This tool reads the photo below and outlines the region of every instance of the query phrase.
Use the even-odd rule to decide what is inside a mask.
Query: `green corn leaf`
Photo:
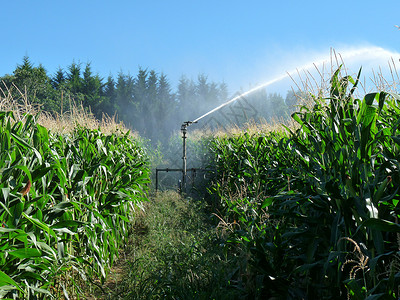
[[[389,94],[385,92],[381,92],[380,91],[378,100],[379,106],[379,111],[381,111],[383,109],[385,101],[386,98]]]
[[[14,133],[11,133],[11,136],[14,141],[18,144],[25,149],[30,149],[33,147],[30,145],[23,139]]]
[[[36,182],[39,179],[46,175],[50,170],[54,169],[54,166],[50,166],[50,167],[39,168],[32,172],[31,174],[32,178],[32,182]]]
[[[74,232],[67,228],[54,228],[54,231],[59,233],[64,234],[74,235],[77,233],[75,232]]]
[[[24,279],[33,279],[37,281],[37,282],[41,282],[45,281],[43,277],[36,273],[30,271],[26,271],[22,273],[21,273],[20,277]],[[27,269],[33,269],[28,267]],[[21,267],[20,269],[22,269]]]
[[[20,292],[25,293],[17,283],[11,278],[6,274],[4,272],[0,271],[0,289],[1,287],[1,286],[10,285],[11,285],[18,289]]]
[[[8,206],[5,203],[8,203],[7,200],[10,193],[10,189],[8,188],[2,188],[2,191],[4,199],[5,204],[4,202],[3,204],[3,201],[0,201],[0,204],[9,215],[10,216],[12,217],[12,215],[10,211]]]
[[[364,97],[366,104],[370,106],[371,105],[373,104],[374,100],[380,99],[379,98],[379,93],[370,93],[364,96]]]
[[[37,219],[29,216],[24,213],[22,213],[23,216],[35,225],[51,235],[55,238],[57,238],[57,237],[55,233],[49,226]]]
[[[400,136],[391,136],[391,138],[396,144],[400,145]]]
[[[31,182],[32,182],[32,178],[31,173],[26,166],[22,165],[18,165],[14,166],[14,168],[22,170],[26,175],[30,181]]]
[[[383,258],[388,257],[394,253],[395,252],[391,251],[377,256],[371,259],[369,263],[369,267],[371,271],[374,275],[375,274],[377,263],[378,265],[379,260],[381,260]]]
[[[128,223],[131,221],[127,218],[127,217],[120,214],[118,214],[118,217],[122,219],[124,221]]]
[[[48,253],[52,255],[52,259],[55,261],[57,260],[57,256],[56,251],[44,242],[37,241],[37,245],[40,249],[46,253]]]
[[[386,232],[400,232],[400,224],[397,224],[383,219],[371,218],[362,223],[361,226],[364,226],[369,228],[378,230]]]
[[[6,233],[18,231],[17,232],[23,233],[23,231],[19,229],[13,228],[8,228],[0,227],[0,232]]]
[[[44,141],[48,141],[49,139],[49,137],[47,129],[39,124],[37,124],[37,133],[38,133],[40,137],[39,140]]]
[[[22,248],[24,249],[19,249],[11,251],[8,251],[9,254],[18,258],[23,259],[27,258],[38,257],[42,256],[42,252],[35,248]]]
[[[373,199],[373,203],[377,205],[380,200],[381,199],[384,192],[388,184],[391,180],[388,176],[379,186],[377,190],[374,195]]]
[[[381,254],[384,253],[384,242],[383,238],[382,233],[379,229],[371,228],[371,234],[373,242],[377,251],[377,254]]]
[[[51,296],[52,296],[50,292],[51,291],[46,290],[46,289],[34,287],[30,287],[30,289],[31,289],[37,293],[45,294]]]
[[[55,229],[59,229],[65,227],[79,227],[85,224],[84,222],[73,220],[62,220],[52,225],[51,228]]]
[[[360,286],[356,280],[352,279],[345,283],[348,290],[349,296],[350,294],[351,299],[360,300],[365,300],[364,291],[365,293],[365,287],[364,289]]]

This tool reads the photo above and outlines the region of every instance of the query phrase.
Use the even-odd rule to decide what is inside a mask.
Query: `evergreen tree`
[[[158,76],[154,70],[151,70],[148,75],[146,85],[146,89],[145,98],[143,104],[143,111],[145,112],[142,116],[144,123],[145,129],[145,133],[146,131],[148,137],[153,141],[157,140],[159,137],[160,128],[157,128],[158,122],[157,118],[159,117],[158,113],[158,109],[160,104],[158,100],[157,93]]]
[[[78,63],[72,62],[72,64],[68,67],[68,71],[67,76],[68,87],[72,94],[76,95],[77,96],[81,93],[82,89],[81,67]]]
[[[228,87],[226,83],[224,82],[220,84],[219,85],[219,89],[218,100],[221,104],[227,101],[228,101]]]
[[[209,96],[210,91],[210,87],[207,81],[207,76],[203,75],[205,74],[200,74],[197,79],[196,89],[197,103],[196,103],[202,113],[206,112],[209,108],[210,101]]]
[[[134,106],[133,96],[134,92],[134,79],[130,74],[126,75],[120,72],[117,78],[115,97],[116,101],[116,110],[122,121],[128,126],[132,126],[132,122],[133,118],[132,115],[134,112],[135,107]]]
[[[3,91],[1,92],[6,94],[4,95],[5,97],[8,93],[8,89],[12,87],[13,83],[14,81],[15,83],[15,77],[14,75],[6,74],[4,76],[0,77],[0,81],[2,89]]]
[[[63,69],[59,67],[56,72],[54,76],[51,79],[51,84],[53,88],[53,98],[55,102],[59,102],[60,110],[57,112],[63,112],[68,109],[68,105],[65,105],[70,101],[64,101],[67,99],[71,99],[71,95],[68,86],[67,78],[65,73]]]
[[[12,80],[9,84],[13,84],[20,90],[17,92],[15,91],[13,95],[14,99],[18,99],[21,95],[19,94],[20,92],[27,95],[29,101],[35,103],[39,103],[43,105],[43,109],[50,111],[56,110],[55,111],[59,110],[59,103],[56,103],[53,99],[53,90],[51,85],[50,80],[45,69],[41,64],[37,67],[34,67],[30,60],[28,56],[24,56],[22,64],[17,66],[13,73],[13,78],[9,78]]]
[[[105,84],[104,89],[104,95],[107,100],[106,104],[103,107],[105,113],[109,115],[113,115],[117,112],[116,99],[116,84],[112,76],[110,75],[109,75]]]
[[[199,111],[196,99],[196,87],[192,80],[188,80],[186,77],[182,76],[179,82],[177,90],[177,96],[178,110],[177,108],[178,116],[181,118],[182,122],[189,121],[199,116]]]
[[[105,83],[98,74],[93,74],[91,64],[87,63],[83,71],[81,64],[74,61],[65,70],[59,66],[51,79],[42,65],[35,67],[26,55],[11,75],[6,75],[0,78],[10,89],[14,98],[21,97],[17,89],[11,89],[15,85],[22,93],[27,92],[29,100],[43,104],[42,108],[48,111],[60,112],[66,110],[66,105],[70,100],[80,103],[86,108],[90,108],[98,119],[104,113],[111,115],[115,114],[128,126],[155,142],[167,139],[173,130],[178,130],[182,122],[192,120],[208,110],[227,100],[227,87],[225,83],[220,84],[209,82],[206,75],[200,74],[197,79],[196,83],[184,77],[180,79],[176,95],[172,90],[165,74],[158,75],[154,70],[139,68],[138,73],[134,78],[128,74],[119,73],[116,80],[110,75]]]
[[[24,87],[25,86],[28,88],[32,87],[33,73],[34,68],[28,56],[24,56],[22,64],[18,65],[14,72],[13,71],[15,78],[14,84],[15,84],[20,87]]]
[[[107,77],[107,81],[105,84],[104,91],[104,95],[109,98],[116,100],[114,99],[116,96],[116,89],[115,85],[116,85],[114,78],[110,75]]]
[[[133,127],[141,133],[145,135],[147,130],[146,128],[145,119],[150,117],[149,106],[147,102],[148,99],[147,94],[147,80],[148,74],[147,70],[140,68],[134,82],[134,87],[133,91],[135,111],[134,112],[134,118],[132,121]]]
[[[286,118],[289,117],[288,109],[283,98],[280,94],[275,93],[268,95],[268,99],[270,106],[270,108],[272,113],[271,117],[278,119]]]
[[[218,84],[214,82],[208,82],[207,76],[203,74],[199,74],[196,86],[196,94],[195,98],[197,103],[194,104],[198,107],[198,111],[203,114],[216,107],[223,102],[226,101],[227,96],[227,92],[226,85],[222,84]]]
[[[46,71],[42,65],[39,65],[39,67],[33,67],[33,64],[30,62],[29,57],[25,56],[23,59],[23,63],[17,67],[14,71],[14,78],[15,76],[14,84],[22,91],[26,90],[28,92],[32,95],[46,96],[46,90],[50,81],[49,77],[47,75]]]
[[[81,88],[81,92],[83,95],[84,102],[83,103],[85,107],[90,107],[90,108],[96,117],[101,118],[103,111],[103,106],[107,106],[106,99],[102,96],[103,92],[102,90],[103,86],[102,79],[97,73],[94,77],[91,68],[91,63],[87,63],[83,75]]]
[[[59,66],[55,74],[51,79],[51,84],[53,88],[57,90],[58,89],[61,87],[65,86],[67,78],[66,78],[64,70],[60,67]]]
[[[172,133],[174,129],[175,130],[179,129],[180,124],[176,114],[176,106],[175,95],[172,94],[170,85],[165,74],[161,74],[158,82],[157,91],[157,106],[155,110],[156,125],[159,131],[158,139],[162,141],[166,141]]]

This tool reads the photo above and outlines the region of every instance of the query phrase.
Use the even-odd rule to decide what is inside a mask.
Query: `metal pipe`
[[[183,154],[182,158],[183,162],[182,173],[182,190],[181,188],[182,193],[186,193],[186,180],[187,166],[186,147],[186,140],[187,128],[188,124],[185,124],[188,122],[184,122],[186,123],[182,124],[181,131],[182,131],[183,147]]]
[[[186,149],[187,127],[193,123],[197,123],[196,122],[186,121],[181,126],[182,135],[183,143],[182,158],[183,162],[182,173],[182,190],[181,188],[182,193],[186,193],[186,187],[187,167],[187,158]]]
[[[158,190],[159,179],[158,181],[159,172],[182,172],[182,169],[172,168],[156,168],[156,193]]]
[[[157,167],[156,169],[156,187],[155,188],[157,194],[158,191],[158,173],[159,171]]]

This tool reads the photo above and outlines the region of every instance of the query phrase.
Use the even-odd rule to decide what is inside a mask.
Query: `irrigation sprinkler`
[[[179,184],[179,189],[181,193],[185,194],[187,186],[187,154],[186,147],[187,131],[187,127],[191,125],[196,123],[207,116],[240,99],[247,95],[256,91],[273,83],[282,79],[288,75],[283,76],[278,78],[272,81],[266,83],[234,97],[228,101],[209,111],[193,121],[189,121],[183,122],[181,126],[182,138],[183,145],[182,146],[182,169],[156,169],[156,191],[158,188],[158,172],[161,171],[169,172],[178,171],[182,172],[182,178]],[[193,168],[191,170],[194,174],[198,169],[203,171],[207,169]]]
[[[182,149],[182,169],[175,169],[167,168],[161,169],[157,168],[156,171],[156,192],[158,189],[158,172],[182,172],[182,178],[179,183],[179,188],[180,192],[185,194],[186,193],[187,173],[187,160],[186,145],[187,131],[187,127],[194,123],[198,123],[197,122],[187,121],[181,125],[182,138],[183,144]],[[197,169],[192,167],[191,172],[195,173]],[[202,170],[204,169],[200,169],[198,170]]]
[[[201,116],[193,121],[186,121],[181,125],[182,139],[183,144],[182,149],[182,179],[179,184],[181,193],[186,193],[187,181],[187,156],[186,147],[187,131],[187,127],[193,124],[198,123],[198,121],[230,104],[244,97],[244,96],[264,87],[264,85],[253,89],[245,93],[243,93],[222,104],[206,113]],[[195,173],[197,169],[203,171],[207,169],[191,168],[192,172]],[[172,169],[156,169],[159,171],[164,171],[168,172]],[[155,181],[158,183],[158,176]],[[156,190],[158,185],[156,184]],[[267,83],[270,84],[272,83]]]
[[[183,162],[182,171],[181,192],[186,193],[186,186],[187,166],[187,162],[186,149],[187,127],[193,123],[197,123],[198,122],[186,121],[181,125],[181,129],[183,142],[183,154],[182,158]]]
[[[317,61],[311,62],[300,67],[287,72],[270,80],[234,97],[202,115],[193,121],[187,121],[182,123],[181,128],[183,144],[182,155],[182,169],[173,169],[169,168],[163,169],[156,169],[156,190],[158,186],[158,172],[182,172],[182,178],[179,182],[179,189],[182,193],[186,193],[187,183],[187,154],[186,149],[187,127],[201,120],[226,106],[255,92],[287,78],[293,78],[296,74],[300,75],[300,71],[304,71],[307,77],[312,68],[316,68],[323,79],[323,76],[318,69],[318,66],[324,67],[329,60],[329,58],[324,58]],[[335,51],[331,52],[331,65],[332,63],[332,56],[335,57],[338,64],[345,59],[350,59],[355,57],[359,57],[363,55],[371,55],[372,57],[393,56],[398,53],[392,53],[377,47],[369,47],[347,51],[340,55],[340,59],[339,61]],[[194,172],[201,170],[205,170],[207,169],[193,168],[188,170]]]

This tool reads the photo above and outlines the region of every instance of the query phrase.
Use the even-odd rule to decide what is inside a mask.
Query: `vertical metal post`
[[[186,121],[183,125],[182,123],[181,132],[182,130],[183,148],[183,154],[182,158],[183,162],[182,173],[182,187],[181,191],[182,193],[186,193],[186,179],[187,167],[186,148],[186,139],[187,127],[188,125]]]
[[[156,170],[156,187],[155,188],[157,194],[158,188],[158,171],[159,171],[157,167]]]
[[[186,141],[187,127],[193,123],[197,123],[198,122],[185,121],[181,126],[182,135],[183,143],[183,153],[182,160],[183,158],[182,177],[181,193],[186,193],[187,181],[187,166],[186,147]]]

